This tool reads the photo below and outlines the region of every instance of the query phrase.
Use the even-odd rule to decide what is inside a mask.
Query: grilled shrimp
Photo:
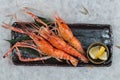
[[[36,45],[31,44],[33,45],[23,42],[18,42],[3,56],[6,57],[7,57],[14,48],[16,49],[19,60],[26,62],[32,61],[43,60],[47,59],[51,57],[57,58],[60,59],[69,60],[72,64],[73,66],[77,66],[78,62],[79,61],[65,52],[61,50],[55,48],[43,38],[42,37],[35,34],[35,33],[28,31],[30,30],[25,29],[25,31],[22,29],[17,28],[13,27],[12,26],[8,24],[4,24],[3,27],[14,31],[28,35],[32,40],[35,44]],[[19,50],[18,51],[18,47],[27,47],[37,50],[39,52],[41,52],[49,56],[46,57],[34,58],[28,58],[26,59],[22,58],[22,57]]]
[[[80,41],[74,36],[71,30],[65,22],[66,21],[62,20],[56,13],[55,20],[56,18],[56,22],[58,26],[59,33],[64,40],[65,40],[72,46],[80,52],[82,53],[86,53],[85,52]]]
[[[35,28],[36,28],[40,31],[38,31],[40,35],[44,38],[55,47],[58,49],[62,50],[67,53],[75,57],[76,57],[80,58],[83,62],[87,63],[88,61],[88,60],[83,54],[79,52],[75,49],[69,45],[62,39],[53,33],[48,29],[49,27],[49,26],[37,17],[37,16],[30,12],[27,12],[27,14],[31,15],[34,19],[44,25],[46,27],[43,27],[39,28],[39,27],[35,25],[30,25],[33,26]]]

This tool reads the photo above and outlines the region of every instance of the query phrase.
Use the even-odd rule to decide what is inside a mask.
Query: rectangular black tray
[[[112,34],[112,30],[110,25],[106,24],[83,24],[79,23],[77,24],[68,24],[71,29],[72,29],[73,33],[82,43],[83,47],[85,50],[86,51],[88,47],[91,43],[97,42],[101,42],[105,44],[106,44],[109,49],[110,55],[107,61],[102,64],[98,65],[92,64],[91,62],[87,63],[78,62],[80,63],[78,63],[78,67],[85,66],[110,66],[112,63],[112,57],[113,49],[112,51],[113,42],[112,38],[113,38]],[[19,60],[15,52],[13,52],[12,56],[12,60],[15,65],[21,65],[34,66],[38,65],[36,66],[72,66],[68,64],[65,61],[61,62],[60,62],[53,58],[49,59],[44,61],[44,64],[42,61],[28,62],[30,63],[26,62],[23,62],[19,61]],[[12,38],[14,38],[14,39],[19,37],[24,35],[13,31],[12,32]],[[13,25],[13,26],[17,27],[21,27],[20,26],[16,21]],[[27,55],[27,57],[31,56],[32,55]],[[29,24],[27,23],[22,23],[25,24]]]

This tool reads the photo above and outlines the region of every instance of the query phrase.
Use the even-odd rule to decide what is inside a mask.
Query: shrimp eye
[[[62,24],[64,24],[64,22],[59,22]]]

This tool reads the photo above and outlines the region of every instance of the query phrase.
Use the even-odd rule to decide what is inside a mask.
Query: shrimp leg
[[[38,52],[42,52],[38,49],[37,48],[37,47],[33,45],[28,44],[24,42],[17,42],[7,53],[3,56],[4,58],[8,56],[12,51],[14,48],[16,49],[19,60],[25,62],[34,61],[45,60],[51,58],[50,56],[41,57],[33,58],[22,58],[22,57],[18,48],[18,47],[22,47],[20,46],[30,48],[37,50]]]
[[[30,58],[22,58],[22,57],[18,48],[16,47],[15,46],[19,60],[25,62],[35,61],[46,60],[52,57],[49,56],[42,57]]]
[[[41,53],[41,52],[35,45],[31,45],[24,42],[18,42],[13,46],[12,47],[3,57],[4,58],[8,56],[13,50],[15,47],[22,47],[20,46],[24,47],[31,48],[35,50],[36,50]]]

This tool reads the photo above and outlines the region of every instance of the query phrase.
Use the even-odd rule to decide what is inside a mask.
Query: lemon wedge
[[[92,47],[89,52],[89,56],[90,55],[92,59],[98,59],[96,57],[99,51],[100,47],[101,46],[94,46],[96,47]]]
[[[96,47],[92,47],[89,51],[89,54],[92,59],[98,59],[103,60],[107,60],[108,56],[107,58],[107,52],[105,51],[105,47],[101,46],[94,46]]]
[[[97,55],[96,54],[96,58],[98,58],[102,56],[105,51],[105,47],[101,46],[99,51]]]
[[[98,58],[102,60],[107,60],[108,59],[107,55],[108,57],[107,52],[104,52],[103,55],[102,55]]]

